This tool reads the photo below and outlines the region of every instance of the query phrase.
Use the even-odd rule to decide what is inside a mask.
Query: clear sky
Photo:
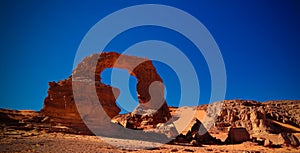
[[[184,10],[195,17],[204,24],[216,41],[222,53],[226,68],[227,78],[227,86],[226,99],[251,99],[261,101],[276,99],[300,99],[300,1],[258,1],[212,1],[206,2],[198,0],[176,0],[172,1],[136,0],[108,0],[79,2],[75,1],[49,0],[1,0],[0,5],[0,73],[0,108],[40,110],[43,105],[43,101],[47,94],[48,82],[61,80],[66,78],[72,73],[73,63],[77,49],[82,39],[90,28],[104,17],[117,10],[134,5],[151,3],[169,5]],[[171,30],[150,26],[146,26],[128,30],[120,34],[107,46],[105,50],[120,52],[136,42],[153,39],[164,41],[172,44],[181,49],[190,59],[196,68],[201,87],[201,97],[199,103],[206,103],[210,97],[210,80],[209,71],[205,61],[201,54],[196,54],[196,47],[182,35]],[[175,105],[179,103],[180,91],[178,87],[178,80],[172,70],[166,65],[156,62],[155,64],[166,85],[167,91],[167,100],[170,105]],[[135,88],[135,80],[132,78],[131,89]],[[109,70],[104,72],[103,77],[109,76]],[[124,71],[119,71],[125,75]]]

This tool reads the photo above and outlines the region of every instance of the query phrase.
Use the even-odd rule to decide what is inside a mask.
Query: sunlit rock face
[[[285,100],[277,101],[259,102],[251,100],[225,100],[222,109],[218,115],[215,123],[215,127],[222,129],[232,127],[243,127],[247,129],[251,133],[273,133],[290,132],[286,128],[282,127],[274,122],[274,121],[278,122],[292,125],[296,127],[300,127],[299,109],[300,104],[300,100]]]
[[[108,53],[94,54],[85,58],[77,66],[70,77],[64,80],[57,82],[50,82],[49,85],[48,94],[44,101],[44,106],[40,112],[51,117],[53,121],[60,121],[64,120],[63,123],[74,124],[78,124],[82,123],[82,120],[92,122],[108,122],[115,116],[119,114],[120,108],[116,105],[116,101],[121,91],[113,86],[106,85],[101,82],[101,73],[107,68],[119,68],[128,70],[129,74],[137,78],[137,83],[136,87],[139,104],[134,112],[134,117],[147,115],[155,119],[151,124],[157,125],[155,124],[166,122],[171,116],[168,107],[164,98],[164,88],[162,79],[158,74],[151,60],[144,58],[124,55],[113,52],[106,52]],[[81,116],[77,113],[80,112]],[[138,120],[141,122],[144,120]]]

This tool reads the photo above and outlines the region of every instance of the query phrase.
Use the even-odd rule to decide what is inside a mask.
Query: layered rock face
[[[254,101],[240,100],[227,100],[229,101],[224,101],[222,110],[221,111],[217,118],[217,122],[215,126],[220,128],[225,127],[243,127],[247,128],[248,131],[254,131],[261,132],[266,131],[266,127],[265,125],[266,119],[266,115],[263,106],[259,103]]]
[[[286,133],[286,129],[282,128],[273,121],[277,121],[281,123],[286,123],[298,127],[300,126],[299,119],[294,115],[297,114],[294,110],[299,110],[300,101],[290,101],[264,102],[262,103],[250,100],[225,100],[221,111],[218,115],[217,120],[214,126],[218,128],[239,127],[244,127],[250,132],[255,133],[260,132],[264,132],[279,133],[285,131]],[[291,130],[287,132],[292,132]]]
[[[298,127],[300,127],[300,101],[298,100],[279,100],[277,101],[270,101],[262,103],[265,107],[266,115],[266,117],[277,121],[283,123],[289,124]]]
[[[59,120],[65,122],[69,122],[69,124],[82,124],[82,119],[86,122],[104,122],[100,125],[106,125],[115,116],[119,114],[120,109],[116,104],[116,100],[121,91],[118,89],[102,83],[100,77],[103,70],[107,68],[118,68],[127,69],[130,75],[135,76],[138,82],[136,88],[138,95],[139,105],[133,113],[141,116],[145,114],[156,119],[150,124],[157,125],[155,124],[166,122],[171,116],[167,105],[164,98],[164,87],[161,79],[151,61],[145,58],[141,58],[133,56],[122,55],[114,52],[95,54],[85,58],[76,68],[68,79],[57,82],[49,82],[48,96],[45,99],[43,108],[40,112],[52,118],[52,120]],[[142,118],[139,122],[143,122]],[[80,116],[78,112],[82,115]]]

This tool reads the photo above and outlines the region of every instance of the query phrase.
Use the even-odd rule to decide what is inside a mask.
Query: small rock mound
[[[200,135],[199,132],[199,130],[202,124],[198,119],[194,119],[193,121],[193,125],[189,131],[188,131],[186,135],[181,134],[177,136],[174,142],[181,143],[189,143],[193,145],[210,144],[218,144],[222,143],[220,139],[216,139],[216,138],[211,136],[203,126],[202,126],[201,130],[204,130],[204,134]]]

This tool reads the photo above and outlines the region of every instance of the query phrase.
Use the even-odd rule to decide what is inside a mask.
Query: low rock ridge
[[[279,125],[280,123],[287,124],[294,126],[298,128],[300,127],[300,101],[296,100],[284,101],[279,101],[259,102],[251,100],[227,100],[223,101],[223,105],[221,110],[217,117],[216,121],[213,127],[225,130],[231,127],[244,127],[250,132],[256,133],[257,132],[279,133],[282,132],[296,132],[291,129],[286,128]],[[208,105],[202,105],[204,106],[198,107],[198,109],[206,109]]]

